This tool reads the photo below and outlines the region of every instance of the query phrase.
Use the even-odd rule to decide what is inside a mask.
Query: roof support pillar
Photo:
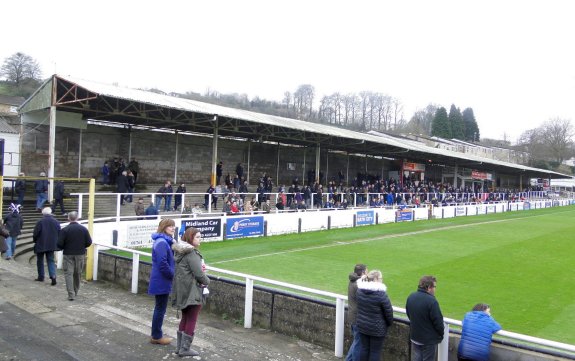
[[[215,188],[216,184],[216,170],[217,160],[218,152],[217,154],[218,144],[218,116],[214,114],[214,122],[215,122],[213,135],[212,152],[212,166],[211,179],[211,183]]]
[[[320,148],[320,144],[318,143],[316,147],[315,173],[315,182],[319,182],[320,163],[320,154],[321,150]]]
[[[56,120],[57,122],[56,115],[56,106],[50,106],[50,117],[49,134],[49,157],[47,174],[49,178],[48,196],[48,200],[52,199],[54,183],[53,179],[54,175],[55,151],[55,142]]]
[[[306,160],[307,148],[304,148],[302,172],[302,189],[304,184],[305,186],[305,182],[306,178],[305,176],[306,164]]]
[[[81,168],[82,150],[83,132],[82,128],[81,130],[80,128],[79,143],[79,150],[78,155],[79,153],[78,160],[78,178],[81,178],[81,172],[82,166]]]
[[[175,157],[174,176],[174,185],[178,184],[177,183],[178,164],[179,144],[179,133],[177,129],[175,132]]]
[[[280,182],[279,177],[280,159],[280,144],[278,141],[277,146],[277,157],[276,174],[276,183],[279,188]]]
[[[348,151],[347,153],[347,158],[346,175],[346,184],[349,188],[349,166],[350,156]]]
[[[131,161],[132,157],[132,125],[130,125],[128,126],[129,136],[129,140],[128,157],[128,162]]]
[[[329,171],[329,150],[326,150],[326,166],[325,177],[326,185],[329,181],[329,175],[328,177]]]
[[[457,185],[458,181],[457,183],[458,173],[458,166],[459,165],[455,164],[454,169],[454,176],[453,185],[454,189],[457,189]]]
[[[248,185],[249,185],[250,177],[250,168],[251,150],[251,141],[248,141],[248,149],[247,164],[246,175],[245,182],[246,180]]]

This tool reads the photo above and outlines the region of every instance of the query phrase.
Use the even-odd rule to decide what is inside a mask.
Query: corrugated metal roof
[[[240,109],[226,107],[183,98],[174,97],[141,90],[127,88],[66,76],[54,75],[57,77],[63,79],[100,95],[148,104],[157,106],[210,115],[216,115],[234,119],[280,127],[362,142],[390,146],[414,152],[429,154],[430,158],[434,155],[452,159],[473,162],[479,165],[490,165],[526,171],[567,176],[560,173],[482,157],[430,147],[419,142],[387,136],[383,136],[358,132],[327,125],[254,112]],[[30,97],[20,108],[24,108],[31,99]],[[409,158],[409,154],[405,154],[405,158]]]
[[[9,123],[8,125],[8,121],[5,116],[0,116],[0,133],[17,134],[19,134],[19,131],[15,130]]]

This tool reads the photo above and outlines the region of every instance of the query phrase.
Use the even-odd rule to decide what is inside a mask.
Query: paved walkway
[[[68,301],[62,272],[58,269],[58,284],[50,287],[50,282],[35,282],[36,272],[32,265],[1,259],[0,264],[0,360],[35,360],[39,361],[82,360],[90,361],[111,360],[182,360],[171,351],[176,347],[151,345],[148,341],[153,307],[153,298],[146,295],[134,295],[111,284],[100,282],[83,283],[76,301]],[[231,321],[201,312],[194,343],[201,356],[187,359],[216,361],[291,360],[340,360],[333,355],[333,351],[262,329],[245,329]],[[164,324],[164,332],[174,338],[179,321],[174,310],[169,309]]]

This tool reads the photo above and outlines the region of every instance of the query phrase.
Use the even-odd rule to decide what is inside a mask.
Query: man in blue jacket
[[[490,313],[491,310],[489,305],[482,303],[475,305],[472,311],[467,313],[464,318],[461,338],[458,349],[458,360],[463,361],[489,361],[490,347],[493,334],[501,330],[501,326],[493,319]]]
[[[437,350],[437,345],[443,340],[444,332],[444,328],[443,317],[438,303],[435,297],[435,293],[437,282],[435,276],[424,276],[419,280],[418,290],[410,294],[406,303],[406,312],[410,322],[410,338],[412,346],[411,361],[434,361]]]

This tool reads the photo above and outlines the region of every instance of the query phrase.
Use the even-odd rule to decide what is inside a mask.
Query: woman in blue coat
[[[489,305],[481,303],[474,306],[473,310],[467,313],[464,318],[461,338],[458,349],[458,360],[463,361],[489,361],[490,346],[493,334],[501,330],[501,326],[491,317]]]
[[[173,238],[175,230],[175,222],[171,219],[163,219],[159,224],[157,232],[152,234],[153,243],[152,254],[152,267],[148,291],[148,294],[155,295],[155,305],[152,322],[151,340],[149,341],[153,344],[167,345],[171,343],[171,338],[163,336],[162,330],[162,326],[167,307],[168,299],[171,292],[175,269],[175,265],[174,256],[171,247],[173,243]]]
[[[386,292],[386,287],[382,282],[382,275],[380,271],[375,270],[368,273],[366,281],[357,281],[357,316],[356,323],[360,336],[360,361],[379,361],[386,333],[388,329],[393,323],[393,310],[391,302]]]

